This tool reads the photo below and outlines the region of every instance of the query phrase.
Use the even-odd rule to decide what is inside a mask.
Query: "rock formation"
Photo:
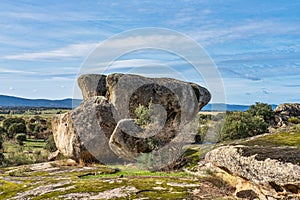
[[[217,174],[237,188],[236,195],[242,198],[253,199],[258,198],[262,200],[277,199],[300,199],[300,149],[292,147],[250,147],[239,145],[234,146],[223,146],[213,150],[206,155],[205,160],[210,163],[213,167],[217,168]]]
[[[298,103],[285,103],[277,106],[274,111],[276,115],[275,116],[275,121],[277,124],[277,126],[282,126],[287,124],[289,118],[294,117],[298,117],[300,120],[300,104]]]
[[[97,96],[106,96],[106,91],[107,93],[106,86],[106,77],[105,75],[97,74],[82,74],[78,79],[78,84],[81,90],[84,101],[90,97]]]
[[[134,161],[142,153],[148,153],[158,149],[165,148],[168,144],[172,142],[177,146],[191,142],[194,135],[191,134],[190,126],[199,110],[208,103],[211,97],[208,90],[194,83],[185,82],[168,78],[148,78],[140,76],[127,74],[112,74],[107,76],[96,74],[87,74],[79,77],[78,82],[83,94],[84,100],[79,107],[68,113],[55,116],[52,123],[54,137],[58,150],[65,156],[77,160],[98,160],[102,162],[109,162],[124,159]],[[134,119],[138,118],[135,112],[136,108],[140,106],[148,107],[151,103],[151,107],[150,124],[146,126],[137,125]]]
[[[89,98],[81,103],[82,104],[71,112],[64,114],[54,116],[52,124],[55,143],[60,153],[69,158],[71,158],[77,161],[81,160],[86,161],[93,161],[100,160],[103,162],[108,162],[118,160],[117,156],[109,149],[108,142],[110,137],[116,125],[116,121],[117,117],[114,117],[115,112],[112,104],[108,102],[106,98],[101,96],[95,96]]]

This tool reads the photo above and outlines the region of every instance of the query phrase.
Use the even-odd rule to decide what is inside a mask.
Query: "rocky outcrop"
[[[106,91],[107,93],[106,86],[106,76],[101,74],[82,74],[78,79],[78,84],[81,90],[84,101],[90,97],[99,96],[106,96]]]
[[[277,106],[274,111],[276,115],[275,116],[275,121],[277,124],[277,126],[282,126],[287,124],[288,123],[288,119],[292,117],[298,117],[300,120],[300,104],[298,103],[285,103]]]
[[[53,128],[54,138],[59,151],[66,156],[76,160],[83,159],[95,159],[105,162],[113,160],[118,160],[117,156],[129,160],[135,160],[142,153],[148,153],[164,147],[172,141],[176,141],[177,150],[182,145],[189,143],[194,136],[191,132],[190,127],[198,111],[209,102],[211,97],[208,90],[196,84],[168,78],[148,78],[140,76],[127,74],[112,74],[107,76],[94,74],[87,74],[79,77],[78,82],[83,94],[84,100],[82,104],[74,110],[66,114],[54,117],[53,124]],[[140,126],[135,123],[136,116],[136,107],[143,106],[148,108],[151,103],[150,123],[144,126]]]
[[[298,103],[284,103],[286,104],[281,104],[276,107],[274,111],[278,114],[283,116],[287,116],[294,117],[300,116],[300,104]]]
[[[77,108],[73,111],[62,115],[56,115],[53,119],[52,124],[55,143],[59,151],[65,156],[74,160],[110,162],[118,161],[118,157],[112,152],[108,145],[109,139],[114,129],[115,129],[117,116],[111,103],[109,103],[105,97],[91,97],[85,101]]]
[[[133,120],[120,121],[110,139],[110,146],[112,150],[122,157],[125,156],[133,160],[141,153],[148,153],[154,149],[159,149],[167,144],[181,133],[182,134],[188,123],[192,121],[200,109],[210,101],[210,94],[206,89],[195,84],[168,78],[148,78],[140,76],[127,74],[112,74],[107,77],[108,98],[116,108],[121,119],[133,119],[137,118],[135,110],[140,104],[148,108],[150,102],[152,102],[152,108],[154,111],[152,117],[151,124],[143,129],[139,128],[135,125]],[[191,140],[187,137],[192,134],[185,134],[187,135],[182,144]]]
[[[237,188],[236,195],[239,197],[243,197],[249,199],[256,199],[253,197],[257,197],[260,199],[300,199],[300,149],[292,147],[257,147],[259,146],[250,147],[239,145],[235,146],[226,146],[220,147],[211,151],[206,155],[205,160],[210,163],[213,167],[217,168],[217,172],[221,177],[230,182]]]

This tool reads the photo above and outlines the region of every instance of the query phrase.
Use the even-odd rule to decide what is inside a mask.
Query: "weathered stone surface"
[[[54,152],[50,152],[49,156],[48,157],[48,161],[52,161],[57,160],[55,159],[59,156],[60,152],[61,151],[57,150]]]
[[[281,199],[294,198],[296,199],[300,197],[300,149],[291,147],[248,147],[240,145],[235,146],[223,146],[211,151],[206,156],[204,159],[220,170],[228,177],[227,180],[235,180],[237,190],[236,194],[242,196],[247,194],[258,195],[260,199]]]
[[[66,114],[55,115],[52,120],[52,128],[54,139],[55,142],[58,150],[65,156],[74,159],[79,160],[81,157],[82,148],[80,145],[79,139],[77,133],[75,133],[74,126],[72,119],[72,113],[64,113]]]
[[[300,116],[300,104],[298,103],[284,103],[286,104],[281,104],[276,107],[274,111],[278,114],[281,115],[283,115],[291,117],[295,117]]]
[[[167,117],[180,118],[182,113],[185,119],[190,119],[205,105],[211,100],[211,96],[208,90],[196,84],[181,81],[169,78],[149,78],[141,76],[129,74],[109,74],[106,79],[107,82],[108,96],[109,101],[114,105],[119,114],[121,119],[132,118],[136,118],[134,111],[139,104],[147,106],[151,99],[154,104],[160,104],[165,108],[169,116]]]
[[[203,106],[207,104],[211,97],[209,92],[204,88],[195,84],[168,78],[148,78],[140,76],[127,74],[112,74],[107,76],[108,97],[116,109],[121,119],[133,119],[137,118],[135,111],[139,104],[148,107],[151,101],[155,111],[152,116],[151,125],[143,129],[138,129],[132,120],[120,121],[110,140],[110,146],[114,152],[123,157],[134,158],[140,153],[150,153],[153,149],[153,142],[158,149],[164,146],[180,134],[185,131],[187,136],[182,140],[191,141],[188,137],[190,134],[186,127],[193,120],[197,113]],[[125,127],[134,127],[132,130]]]
[[[103,97],[91,97],[83,102],[80,106],[73,111],[65,114],[55,116],[52,125],[54,138],[57,148],[64,156],[69,157],[77,161],[81,159],[87,161],[113,162],[119,159],[110,149],[108,143],[110,137],[116,125],[116,122],[112,105]]]
[[[104,163],[114,163],[120,159],[113,153],[109,147],[109,140],[114,130],[119,119],[117,114],[112,104],[104,97],[100,96],[101,97],[92,97],[83,102],[79,107],[74,110],[72,118],[74,123],[75,128],[82,144],[96,159]]]
[[[190,142],[194,136],[191,132],[190,126],[199,110],[208,103],[211,97],[210,93],[204,88],[196,84],[168,78],[148,78],[140,76],[127,74],[112,74],[107,76],[94,74],[87,74],[79,77],[78,82],[83,94],[84,100],[82,104],[73,111],[67,114],[56,116],[53,121],[54,136],[58,149],[62,154],[76,160],[85,159],[97,159],[103,162],[108,162],[114,160],[118,160],[116,154],[120,157],[130,160],[136,159],[139,153],[148,153],[163,147],[165,152],[172,152],[181,150],[180,146]],[[150,124],[140,128],[134,121],[137,117],[135,111],[137,107],[141,105],[148,107],[151,101],[151,109]],[[175,141],[173,146],[169,148],[165,147],[170,141]],[[169,150],[175,146],[174,150]]]
[[[288,123],[288,119],[292,117],[298,117],[300,120],[300,104],[298,103],[285,103],[277,106],[274,111],[275,111],[276,114],[275,117],[276,126],[279,127],[286,126]]]
[[[107,91],[106,88],[106,77],[105,75],[97,74],[82,74],[78,79],[78,84],[81,90],[84,101],[85,100],[90,97],[97,96],[105,96]]]
[[[134,160],[140,154],[138,153],[145,152],[143,153],[151,152],[151,147],[150,147],[148,142],[146,141],[149,139],[142,137],[144,136],[143,132],[144,130],[133,121],[135,120],[129,119],[124,119],[119,121],[117,126],[109,142],[110,147],[115,153],[123,158],[130,160]]]

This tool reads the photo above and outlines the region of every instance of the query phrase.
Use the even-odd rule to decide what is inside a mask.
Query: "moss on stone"
[[[271,134],[264,136],[256,138],[256,139],[244,142],[241,142],[241,144],[248,146],[256,146],[254,145],[260,146],[271,147],[290,146],[299,147],[300,149],[300,132],[294,132],[290,131],[292,132],[286,132]]]

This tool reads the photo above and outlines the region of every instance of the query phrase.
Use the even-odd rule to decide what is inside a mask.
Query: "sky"
[[[0,0],[0,94],[29,98],[45,98],[49,99],[82,98],[76,91],[76,80],[88,58],[102,42],[117,34],[121,34],[125,31],[150,27],[155,27],[175,31],[197,42],[203,49],[215,64],[216,69],[219,73],[225,96],[224,103],[235,104],[252,104],[256,102],[264,102],[272,104],[279,104],[285,102],[300,102],[300,1],[296,0],[285,1],[271,0],[171,0],[160,1],[140,0],[115,1],[77,0],[68,1],[54,0],[14,0]],[[150,76],[168,76],[196,82],[206,87],[214,94],[214,90],[205,81],[206,77],[196,76],[189,63],[172,53],[158,50],[142,50],[129,53],[117,58],[108,70],[102,73],[137,73],[142,71]],[[154,38],[140,36],[142,41],[150,42],[154,40],[159,41]],[[213,98],[213,102],[219,102],[218,98]]]

